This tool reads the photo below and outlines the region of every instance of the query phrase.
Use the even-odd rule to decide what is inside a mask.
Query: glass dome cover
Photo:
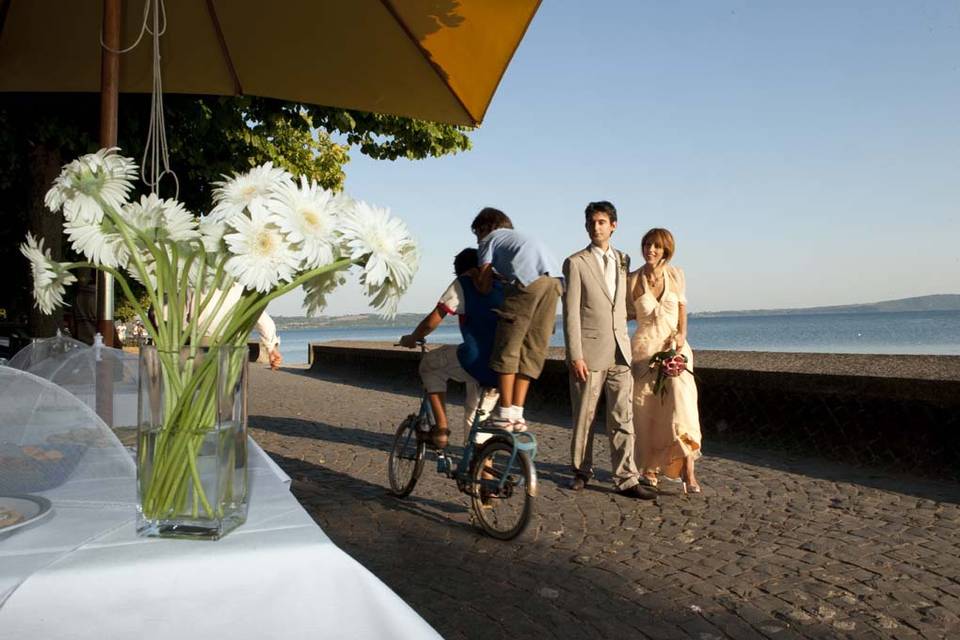
[[[53,501],[72,498],[81,495],[87,500],[128,503],[133,501],[134,466],[130,455],[110,429],[89,406],[65,389],[30,373],[7,367],[0,367],[0,495],[39,494]]]
[[[78,342],[66,337],[48,347],[35,348],[18,363],[11,361],[10,365],[27,371],[64,388],[97,413],[109,427],[135,427],[137,415],[138,355],[104,346],[98,333],[93,346],[82,343],[77,347],[66,341]],[[15,365],[30,363],[27,367]],[[47,357],[38,359],[45,352]]]
[[[68,336],[64,336],[59,329],[53,337],[35,339],[29,344],[18,351],[6,365],[21,370],[29,370],[33,367],[53,357],[61,356],[78,349],[89,349],[90,345]]]

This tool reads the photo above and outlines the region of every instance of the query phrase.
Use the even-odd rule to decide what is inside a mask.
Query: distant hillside
[[[423,314],[402,313],[397,315],[395,319],[388,321],[375,314],[361,314],[338,316],[298,317],[272,316],[279,330],[329,328],[349,327],[353,328],[360,327],[413,327],[423,318]]]
[[[690,313],[694,317],[708,317],[754,315],[825,314],[881,312],[928,311],[960,311],[960,295],[950,294],[941,294],[861,304],[802,308],[704,312]],[[409,328],[417,326],[424,314],[408,313],[398,314],[395,319],[388,321],[373,313],[338,316],[321,316],[313,318],[301,317],[273,316],[279,330],[330,328],[348,327],[352,328],[367,327],[373,328],[396,327]]]
[[[954,294],[939,294],[870,303],[802,308],[774,309],[764,309],[733,311],[699,312],[690,316],[705,317],[755,315],[827,314],[886,312],[931,311],[960,311],[960,295]]]

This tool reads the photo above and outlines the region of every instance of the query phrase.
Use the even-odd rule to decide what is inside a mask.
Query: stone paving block
[[[711,624],[719,628],[728,636],[737,640],[766,640],[772,636],[762,634],[733,612],[727,611],[705,611],[703,615]],[[769,629],[775,633],[785,628],[784,625],[769,625]]]

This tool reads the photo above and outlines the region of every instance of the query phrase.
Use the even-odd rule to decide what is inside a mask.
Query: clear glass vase
[[[246,393],[247,389],[247,347],[222,347],[171,352],[148,346],[140,349],[139,369],[137,476],[138,480],[138,535],[146,536],[218,539],[245,521],[248,506]]]

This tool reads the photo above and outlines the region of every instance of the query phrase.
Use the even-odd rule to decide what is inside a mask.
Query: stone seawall
[[[700,351],[695,354],[695,366],[700,398],[701,424],[705,442],[724,441],[819,455],[847,462],[903,470],[943,478],[960,479],[960,356],[912,356]],[[416,380],[419,353],[383,343],[345,342],[310,344],[311,369],[332,367],[356,369],[358,374],[378,376],[409,376]],[[528,404],[533,411],[541,402],[569,407],[568,376],[562,348],[553,348],[541,379],[535,383]]]

